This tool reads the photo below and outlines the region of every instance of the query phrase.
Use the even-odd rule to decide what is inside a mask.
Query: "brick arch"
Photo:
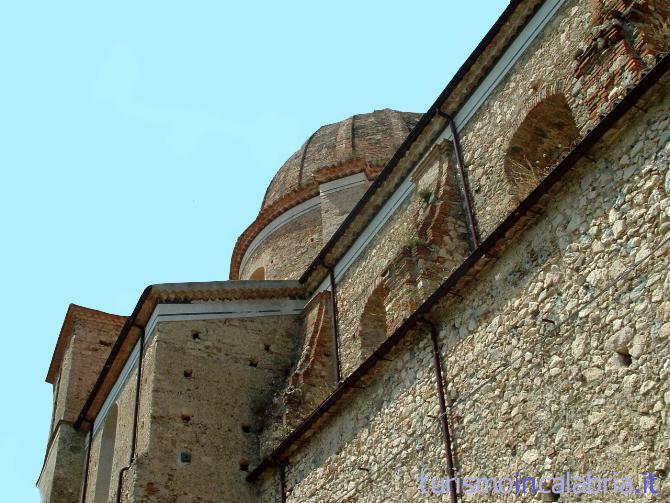
[[[427,207],[423,214],[417,215],[417,234],[420,239],[431,245],[441,246],[443,238],[449,231],[449,226],[452,222],[450,217],[454,209],[454,204],[458,197],[458,188],[454,179],[454,169],[449,169],[449,159],[453,152],[453,146],[450,141],[445,140],[437,144],[433,152],[437,166],[437,175],[431,187],[426,187],[432,195],[426,202]]]
[[[569,107],[573,109],[575,105],[573,100],[569,97],[567,78],[561,78],[543,85],[527,100],[523,102],[523,105],[518,108],[515,118],[512,122],[511,128],[516,131],[534,108],[549,97],[556,95],[562,95]]]
[[[670,50],[670,4],[665,0],[649,0],[645,2],[634,2],[625,11],[627,19],[633,29],[630,42],[639,52],[648,65],[654,64],[656,58],[661,54]]]
[[[514,123],[513,133],[506,148],[504,160],[504,170],[512,195],[521,200],[546,177],[553,167],[578,139],[580,135],[572,109],[563,91],[564,81],[561,80],[541,90],[525,107],[526,113]]]
[[[382,281],[373,291],[367,301],[360,319],[358,335],[358,339],[360,346],[360,357],[362,361],[366,358],[383,343],[386,338],[388,324],[387,320],[386,305],[388,294],[388,289]]]

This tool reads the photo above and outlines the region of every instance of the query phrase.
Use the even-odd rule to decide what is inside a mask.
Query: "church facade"
[[[571,492],[558,482],[567,475],[620,478],[619,490],[654,490],[662,502],[670,497],[670,379],[670,5],[666,0],[513,0],[427,112],[419,114],[384,109],[358,115],[318,129],[279,170],[267,190],[257,219],[240,235],[232,255],[229,281],[148,285],[129,316],[118,316],[71,304],[67,312],[46,378],[54,390],[53,421],[38,486],[45,503],[155,502],[196,503],[231,501],[511,501],[519,477],[532,477],[537,501],[613,501],[614,482],[602,493]],[[473,479],[488,479],[487,491]]]

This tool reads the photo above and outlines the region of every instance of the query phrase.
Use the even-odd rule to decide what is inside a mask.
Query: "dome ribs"
[[[302,187],[302,183],[305,161],[306,157],[309,146],[314,138],[323,128],[319,128],[311,135],[305,143],[303,147],[302,152],[300,163],[300,167],[298,173],[297,184],[298,182],[298,187]]]
[[[299,149],[281,167],[271,182],[265,194],[260,212],[255,220],[238,238],[231,259],[230,279],[239,279],[240,267],[247,250],[253,241],[265,227],[288,210],[301,203],[319,195],[319,184],[364,172],[370,181],[377,176],[419,119],[421,114],[399,112],[388,108],[364,114],[357,114],[339,122],[323,126],[315,131]]]

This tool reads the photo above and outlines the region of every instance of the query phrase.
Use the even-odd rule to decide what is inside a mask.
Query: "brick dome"
[[[384,109],[365,114],[355,115],[340,122],[323,126],[313,133],[301,147],[281,167],[268,187],[262,204],[261,211],[282,199],[314,183],[320,174],[328,177],[324,170],[356,161],[362,161],[372,168],[383,167],[400,145],[420,118],[421,114],[401,112],[389,109]]]
[[[301,147],[281,167],[271,182],[265,194],[258,217],[238,239],[231,260],[230,279],[240,279],[240,266],[250,244],[267,225],[290,209],[318,195],[320,184],[362,172],[373,180],[396,151],[420,118],[422,114],[401,112],[389,109],[384,109],[365,114],[358,114],[336,123],[323,126],[313,133]]]

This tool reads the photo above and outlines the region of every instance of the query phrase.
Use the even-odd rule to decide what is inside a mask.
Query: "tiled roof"
[[[110,340],[115,340],[119,333],[127,317],[112,314],[88,308],[74,304],[70,304],[67,311],[57,342],[51,361],[47,375],[46,381],[53,384],[60,367],[63,355],[68,345],[72,330],[73,323],[77,319],[86,319],[89,325],[95,326],[101,336],[106,336]]]

